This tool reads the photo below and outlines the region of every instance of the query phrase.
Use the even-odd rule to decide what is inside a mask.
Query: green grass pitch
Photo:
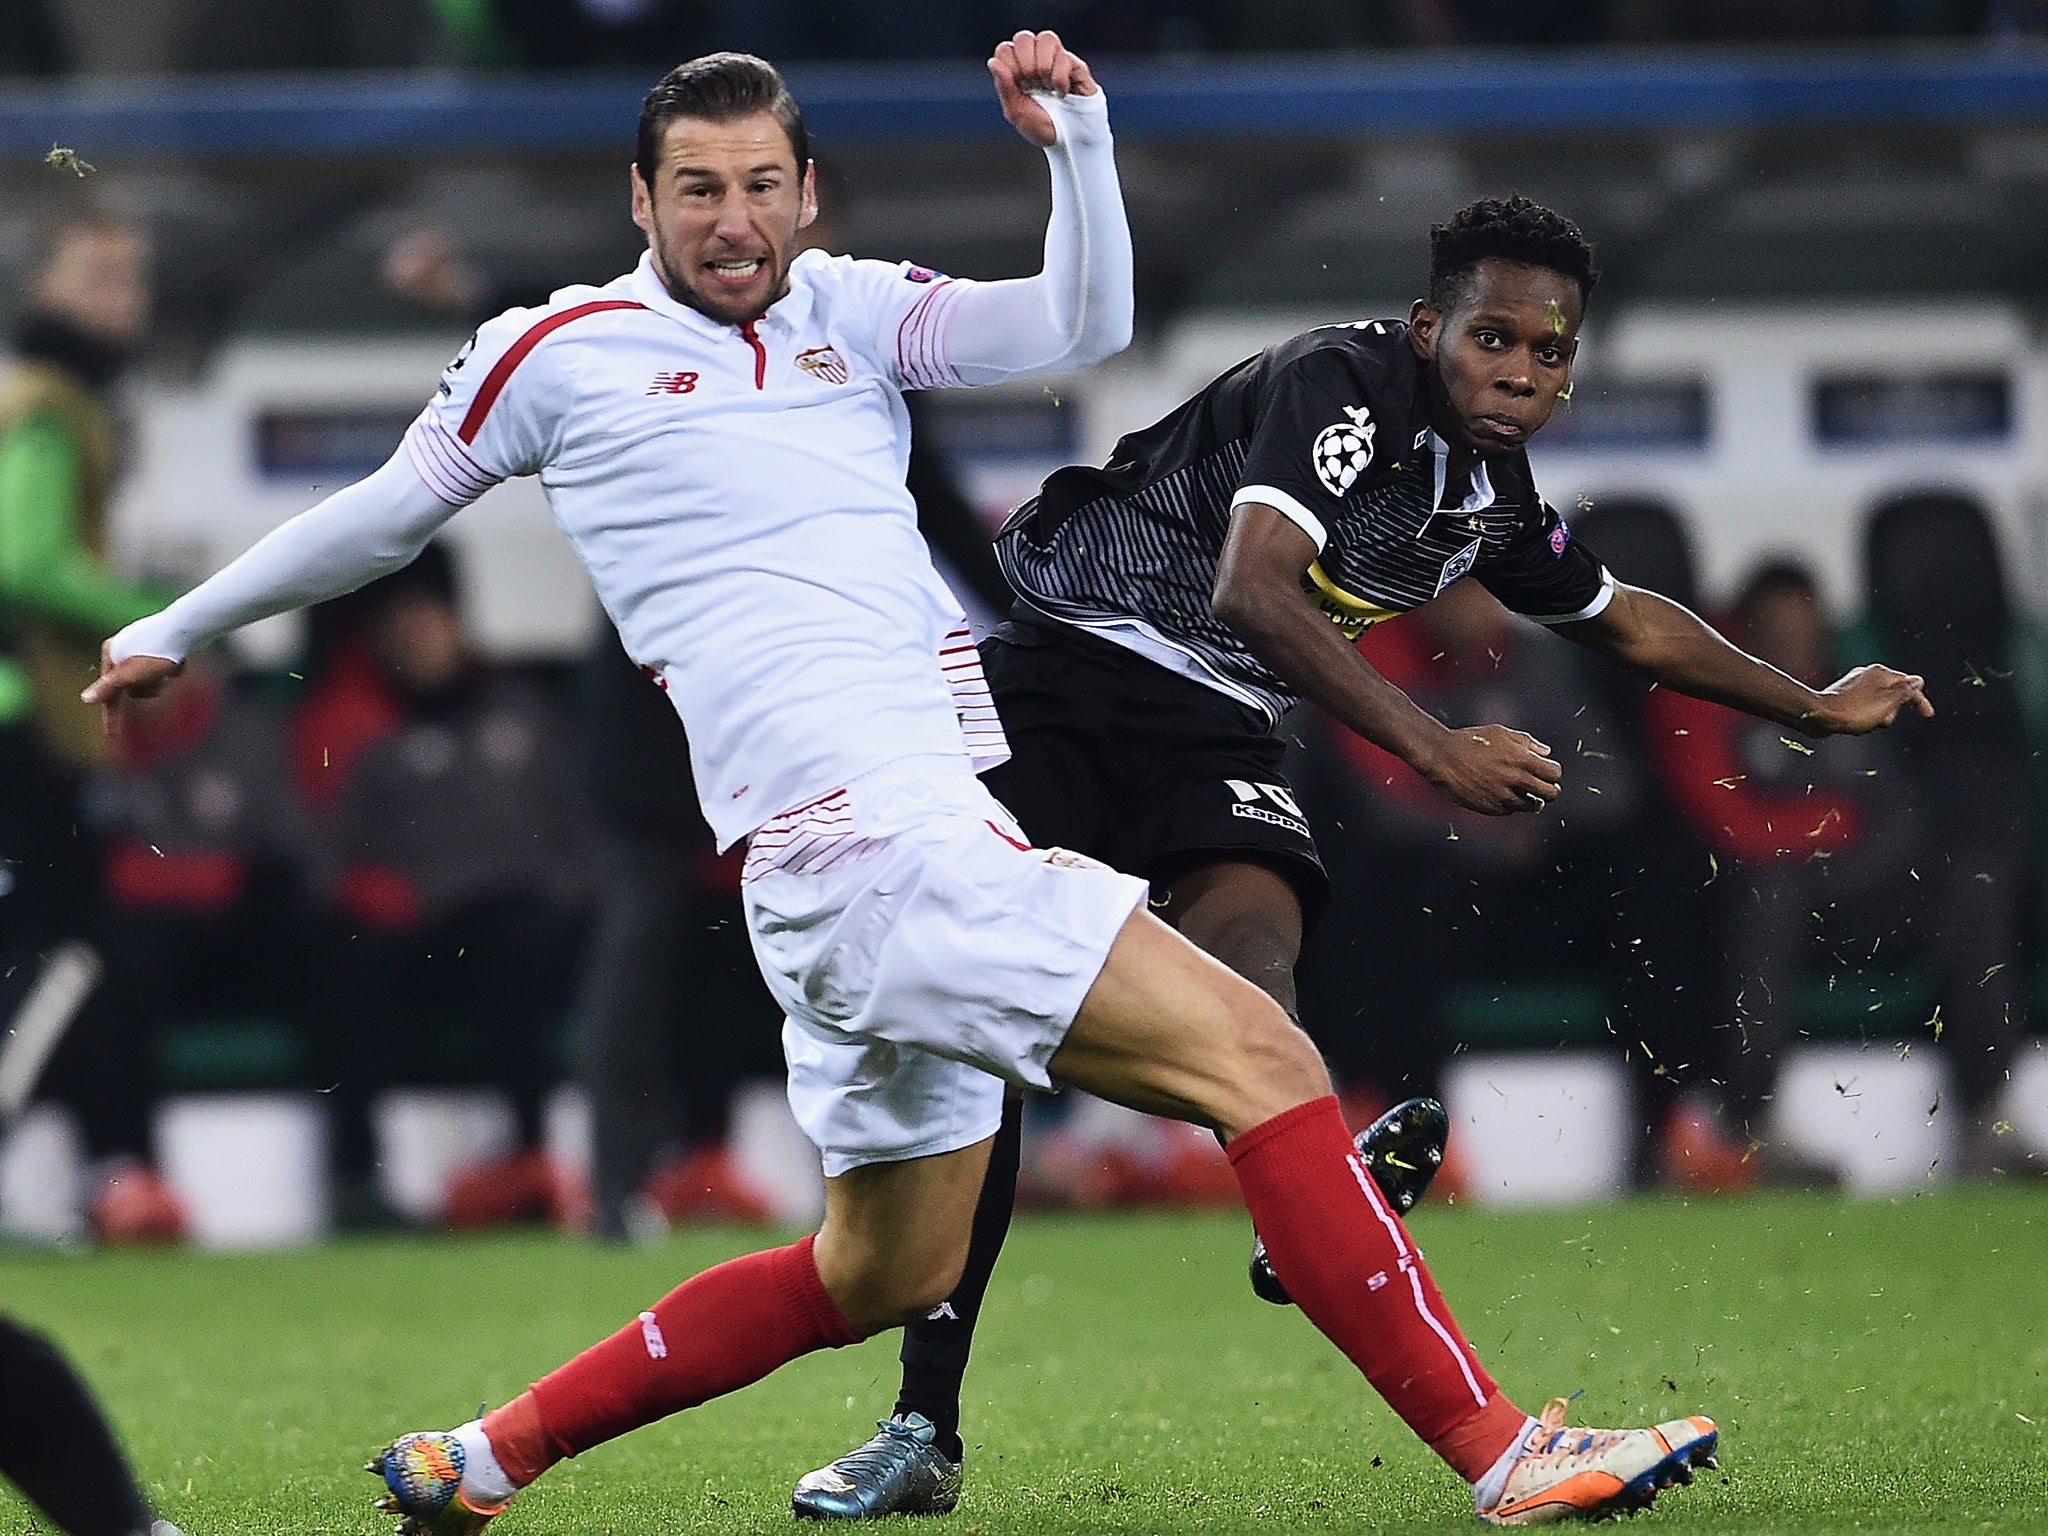
[[[1412,1226],[1483,1355],[1525,1407],[1582,1388],[1576,1421],[1633,1424],[1704,1409],[1723,1425],[1723,1471],[1668,1494],[1640,1531],[1807,1533],[1975,1530],[2048,1533],[2048,1191],[2033,1185],[1858,1204],[1784,1195],[1725,1202],[1644,1201],[1540,1215],[1425,1207]],[[393,1431],[447,1425],[499,1401],[702,1266],[759,1242],[721,1229],[647,1249],[601,1250],[558,1238],[358,1242],[281,1255],[0,1254],[0,1302],[65,1343],[109,1403],[154,1498],[193,1536],[384,1532],[361,1460]],[[1243,1282],[1248,1230],[1242,1216],[1020,1220],[996,1279],[968,1389],[969,1494],[956,1516],[915,1527],[936,1536],[1074,1532],[1449,1531],[1473,1529],[1467,1496],[1296,1313],[1256,1302]],[[895,1336],[798,1362],[752,1389],[649,1428],[559,1468],[496,1527],[508,1536],[793,1531],[786,1500],[794,1477],[870,1434],[895,1387]],[[0,1534],[43,1529],[12,1495],[0,1492]]]

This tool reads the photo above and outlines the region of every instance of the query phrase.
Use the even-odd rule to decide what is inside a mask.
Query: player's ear
[[[801,207],[797,228],[807,228],[817,219],[819,211],[814,161],[806,161],[803,172],[801,186]]]
[[[1412,304],[1409,322],[1409,338],[1412,350],[1425,362],[1432,362],[1441,324],[1441,315],[1424,299],[1418,299]]]
[[[629,169],[631,192],[631,213],[633,221],[643,232],[652,233],[653,221],[651,192],[644,181],[638,163],[633,163]]]

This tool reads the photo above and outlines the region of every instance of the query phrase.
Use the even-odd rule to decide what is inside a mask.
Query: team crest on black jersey
[[[1442,568],[1435,590],[1438,595],[1472,571],[1481,548],[1481,540],[1474,539],[1446,562]]]
[[[831,384],[846,384],[850,377],[848,365],[834,347],[828,345],[804,350],[794,359],[799,368]]]
[[[1312,447],[1312,460],[1318,480],[1332,496],[1345,496],[1371,460],[1376,429],[1367,407],[1344,407],[1345,421],[1328,426],[1317,435]]]

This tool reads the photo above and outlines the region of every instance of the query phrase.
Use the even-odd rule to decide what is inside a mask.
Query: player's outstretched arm
[[[988,63],[1004,115],[1027,141],[1045,149],[1052,172],[1052,201],[1042,271],[1032,278],[960,285],[945,330],[946,361],[963,383],[981,385],[1028,373],[1075,370],[1100,362],[1130,344],[1135,303],[1131,239],[1115,165],[1106,99],[1081,58],[1067,51],[1054,32],[1021,32],[998,46]]]
[[[151,696],[173,676],[191,651],[244,624],[343,594],[409,563],[458,508],[441,499],[420,478],[403,447],[384,466],[275,529],[236,560],[155,615],[128,625],[103,646],[101,676],[80,695],[85,703],[101,707],[108,731],[118,730],[120,707],[126,698]]]
[[[1504,725],[1446,728],[1376,670],[1321,611],[1303,588],[1304,574],[1317,552],[1313,539],[1273,507],[1249,501],[1235,508],[1212,596],[1214,611],[1276,675],[1354,732],[1405,761],[1456,805],[1490,816],[1535,811],[1560,794],[1562,771],[1543,742]]]
[[[1614,600],[1595,618],[1555,627],[1561,633],[1611,661],[1686,694],[1725,704],[1809,735],[1862,734],[1891,725],[1905,708],[1930,718],[1935,709],[1924,693],[1924,678],[1876,665],[1857,668],[1824,690],[1816,690],[1733,645],[1686,608],[1654,592],[1617,583]]]

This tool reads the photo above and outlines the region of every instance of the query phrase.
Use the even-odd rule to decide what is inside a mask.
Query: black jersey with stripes
[[[1512,610],[1548,624],[1591,617],[1604,607],[1613,585],[1599,559],[1574,540],[1562,517],[1539,498],[1525,451],[1483,456],[1445,482],[1448,451],[1429,426],[1428,374],[1401,321],[1370,321],[1312,329],[1238,364],[1160,421],[1120,440],[1106,465],[1063,467],[1014,513],[998,537],[998,557],[1023,603],[1043,616],[1088,630],[1251,705],[1273,724],[1299,699],[1213,612],[1211,597],[1233,507],[1250,501],[1273,506],[1315,540],[1319,551],[1304,578],[1308,591],[1346,635],[1420,605],[1469,574]]]

